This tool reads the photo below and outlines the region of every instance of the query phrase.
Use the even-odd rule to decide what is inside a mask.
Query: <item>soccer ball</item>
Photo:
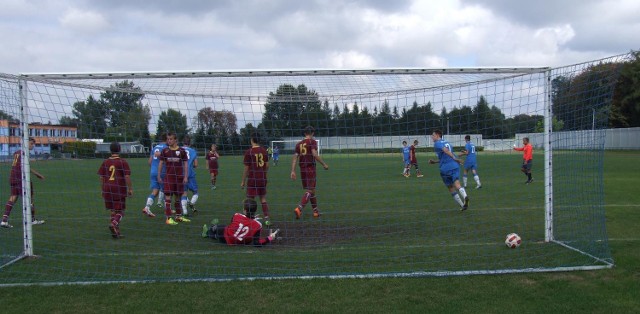
[[[515,233],[511,233],[507,235],[505,241],[506,246],[513,249],[519,247],[522,241],[521,237],[517,234]]]

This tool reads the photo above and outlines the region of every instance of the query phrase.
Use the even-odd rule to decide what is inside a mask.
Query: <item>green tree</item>
[[[609,126],[614,128],[627,127],[640,127],[640,52],[633,52],[633,60],[623,63],[620,76],[616,85],[609,116]]]
[[[209,107],[205,107],[198,111],[197,117],[196,134],[194,141],[195,147],[208,148],[213,143],[220,144],[229,139],[230,136],[237,132],[237,117],[231,112],[226,110],[216,111]]]
[[[180,139],[186,135],[190,132],[190,130],[187,125],[187,117],[179,112],[181,111],[170,109],[166,110],[168,111],[163,111],[159,116],[158,123],[156,131],[156,141],[160,141],[160,136],[165,133],[170,132],[176,133],[178,139]]]
[[[323,111],[319,97],[315,91],[310,90],[303,84],[296,87],[290,84],[284,84],[279,86],[276,92],[270,92],[265,105],[265,111],[263,115],[262,122],[268,137],[276,138],[279,137],[300,136],[304,127],[308,125],[313,125],[318,129],[315,135],[322,136],[325,130],[319,129],[315,124],[320,120],[329,118],[328,112]]]
[[[76,118],[78,130],[78,138],[85,139],[101,139],[105,137],[107,128],[107,120],[109,109],[102,103],[91,95],[84,101],[79,101],[73,104],[73,108],[72,112]]]
[[[19,120],[15,118],[10,114],[9,114],[2,110],[0,110],[0,120],[7,120],[15,122]]]
[[[564,122],[560,120],[559,121],[555,115],[552,119],[552,129],[554,132],[561,131],[564,127]],[[537,133],[543,133],[544,131],[544,117],[542,117],[542,119],[537,121],[536,123],[535,130],[533,130]]]

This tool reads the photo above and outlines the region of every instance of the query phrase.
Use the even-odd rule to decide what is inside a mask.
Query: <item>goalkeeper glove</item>
[[[275,240],[276,238],[277,240],[277,234],[279,233],[280,229],[277,229],[274,231],[270,229],[270,233],[268,237],[268,240],[271,242]]]

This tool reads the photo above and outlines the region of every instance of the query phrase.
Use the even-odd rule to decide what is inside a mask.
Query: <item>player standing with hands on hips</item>
[[[317,201],[315,193],[316,183],[316,161],[322,164],[324,169],[328,171],[329,167],[318,154],[318,148],[317,141],[313,138],[315,130],[312,126],[307,126],[304,131],[305,138],[296,144],[291,166],[291,172],[290,176],[292,180],[296,180],[296,165],[299,160],[300,173],[303,189],[306,190],[299,204],[294,210],[296,219],[300,219],[302,215],[302,210],[308,202],[311,202],[314,218],[318,218],[320,213],[317,207]]]
[[[465,211],[468,207],[469,199],[464,188],[460,185],[459,176],[460,171],[459,166],[463,162],[455,156],[450,145],[446,140],[442,139],[442,130],[436,130],[432,133],[431,137],[434,143],[434,150],[438,157],[438,160],[429,160],[430,164],[440,163],[440,174],[444,184],[448,187],[449,191],[454,199],[461,207],[461,211]]]
[[[523,161],[521,171],[526,175],[528,179],[524,184],[529,184],[533,182],[531,171],[532,167],[533,152],[533,148],[529,141],[529,137],[523,137],[523,143],[524,147],[520,148],[514,144],[514,150],[519,151],[523,151]]]

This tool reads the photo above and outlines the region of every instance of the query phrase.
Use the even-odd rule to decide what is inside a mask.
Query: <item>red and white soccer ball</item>
[[[519,247],[522,241],[521,237],[517,234],[515,233],[511,233],[507,235],[505,241],[506,246],[513,249]]]

